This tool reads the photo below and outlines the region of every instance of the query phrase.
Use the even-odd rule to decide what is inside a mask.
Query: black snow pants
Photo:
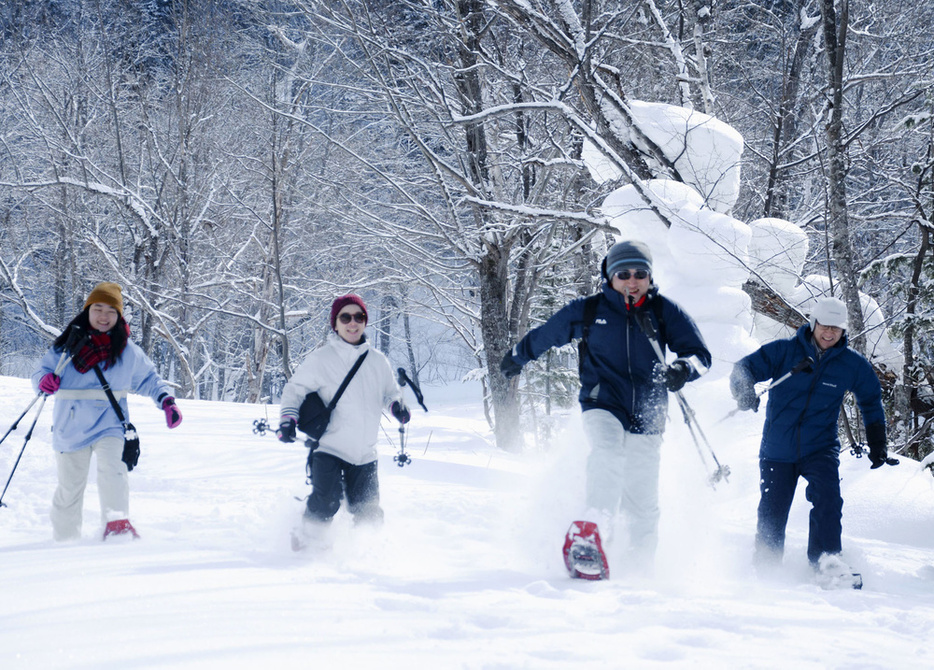
[[[807,480],[806,498],[811,504],[807,553],[809,561],[815,566],[823,552],[832,554],[841,552],[842,518],[843,502],[840,489],[839,466],[839,454],[834,450],[826,450],[808,456],[796,462],[791,463],[760,459],[760,498],[756,539],[756,564],[763,566],[781,562],[784,547],[786,527],[799,476]]]
[[[312,492],[308,499],[306,514],[317,521],[328,522],[339,510],[342,497],[346,492],[349,511],[353,514],[355,522],[380,522],[383,518],[383,512],[379,505],[379,490],[376,461],[362,465],[353,465],[332,455],[315,450],[313,457],[312,478]]]

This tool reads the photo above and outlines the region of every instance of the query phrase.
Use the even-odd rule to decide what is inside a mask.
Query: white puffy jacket
[[[377,460],[376,446],[382,410],[401,398],[401,392],[395,381],[389,361],[382,353],[370,347],[368,341],[353,346],[332,333],[325,345],[313,351],[294,373],[284,388],[280,403],[280,414],[283,419],[290,417],[297,420],[299,407],[307,394],[317,392],[325,403],[329,403],[352,366],[365,350],[369,353],[340,398],[333,412],[327,429],[320,441],[319,450],[337,457],[354,465],[366,464]]]

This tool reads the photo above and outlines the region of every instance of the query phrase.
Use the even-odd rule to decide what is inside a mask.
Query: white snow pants
[[[110,521],[128,518],[129,500],[128,471],[122,457],[124,442],[123,437],[104,437],[85,448],[72,452],[56,452],[58,485],[54,494],[50,514],[53,527],[53,536],[56,541],[80,538],[83,512],[83,499],[89,473],[92,454],[96,456],[97,470],[97,482],[101,510],[102,526]]]
[[[587,465],[586,499],[588,507],[601,511],[613,519],[621,509],[628,519],[631,553],[640,562],[648,564],[653,561],[658,541],[658,524],[659,516],[658,493],[661,435],[648,435],[629,433],[612,413],[598,408],[582,412],[583,426],[591,447]]]

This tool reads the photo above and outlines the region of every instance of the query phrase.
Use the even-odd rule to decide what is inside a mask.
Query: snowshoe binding
[[[861,590],[863,583],[861,574],[853,571],[837,554],[823,554],[820,558],[816,567],[816,582],[824,590],[843,589],[850,589]]]
[[[563,549],[564,561],[570,576],[575,579],[596,580],[609,579],[609,569],[597,524],[589,521],[575,521],[571,525],[566,535]]]

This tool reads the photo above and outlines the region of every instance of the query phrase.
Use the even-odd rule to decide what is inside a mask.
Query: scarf
[[[109,332],[105,333],[93,332],[88,340],[80,350],[73,355],[72,362],[75,368],[79,373],[84,374],[92,369],[96,365],[105,361],[104,370],[108,369],[112,346],[111,336]],[[129,338],[129,326],[125,324],[126,334]],[[122,349],[113,357],[118,358],[122,353]]]

